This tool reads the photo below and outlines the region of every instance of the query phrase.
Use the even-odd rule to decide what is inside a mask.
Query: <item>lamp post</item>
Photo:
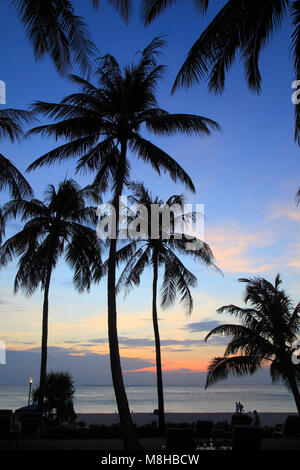
[[[33,380],[32,378],[29,378],[29,389],[28,402],[28,406],[30,405],[31,393],[31,391]]]

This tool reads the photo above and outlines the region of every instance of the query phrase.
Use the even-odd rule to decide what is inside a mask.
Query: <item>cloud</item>
[[[70,351],[58,350],[60,348],[52,348],[48,355],[48,371],[57,370],[69,371],[74,379],[75,385],[112,385],[110,366],[109,354],[96,354],[90,353],[83,355],[70,355]],[[33,377],[35,387],[38,383],[40,364],[40,355],[39,352],[7,350],[7,365],[0,365],[0,385],[28,385],[28,377]],[[200,386],[205,383],[206,375],[206,365],[201,363],[197,358],[192,361],[167,361],[164,365],[164,385],[195,385]],[[142,359],[137,357],[124,357],[121,359],[124,378],[126,384],[135,385],[156,385],[156,377],[155,364],[153,360]],[[265,370],[252,377],[238,378],[231,379],[227,384],[254,383],[271,383],[267,369],[263,368]],[[55,351],[60,354],[54,354]]]
[[[208,345],[213,346],[226,346],[230,340],[231,339],[220,336],[217,336],[217,335],[209,338],[207,342],[205,342],[203,341],[201,345],[203,347]]]
[[[206,227],[205,234],[206,241],[212,249],[215,257],[217,266],[222,270],[234,273],[260,273],[272,269],[272,263],[269,262],[262,256],[252,253],[252,249],[256,251],[261,248],[265,248],[272,245],[277,238],[273,230],[262,230],[254,232],[242,226],[235,222],[231,222],[223,226],[211,227]]]
[[[131,338],[119,336],[119,342],[120,346],[127,348],[142,348],[149,347],[153,348],[154,344],[154,339],[148,338],[147,337],[143,338]],[[200,339],[160,339],[161,346],[183,346],[183,347],[199,345],[202,340]],[[100,338],[98,339],[91,339],[90,342],[92,344],[99,344],[106,343],[108,339]]]
[[[288,219],[297,223],[300,224],[300,212],[299,208],[295,208],[295,206],[292,207],[288,205],[276,205],[273,209],[270,216],[269,220],[284,219]]]
[[[176,348],[177,349],[171,348],[165,348],[165,351],[172,352],[190,352],[191,350],[192,349]]]
[[[272,211],[270,218],[271,221],[276,221],[277,219],[280,223],[278,230],[281,228],[284,228],[284,230],[289,236],[294,235],[296,236],[296,240],[289,243],[287,250],[284,251],[284,254],[279,256],[275,261],[280,271],[284,268],[292,268],[298,271],[300,270],[300,246],[299,239],[300,231],[299,233],[300,217],[300,208],[295,208],[295,206],[285,205],[277,205]],[[298,226],[298,231],[295,231],[295,225]]]
[[[57,370],[69,371],[74,379],[75,384],[83,384],[106,385],[112,383],[111,376],[109,354],[98,354],[88,353],[84,355],[71,355],[71,351],[62,348],[50,347],[48,354],[47,367],[48,371]],[[36,385],[38,382],[40,363],[40,354],[36,350],[26,351],[22,351],[8,350],[6,356],[6,365],[1,365],[0,385],[28,384],[28,377],[33,377]],[[153,367],[152,361],[138,358],[122,357],[121,361],[123,370],[133,371],[139,369]]]
[[[76,340],[66,340],[62,343],[67,344],[80,344],[80,341]]]
[[[191,332],[195,332],[210,331],[220,325],[221,325],[221,323],[217,321],[211,320],[213,321],[205,321],[190,323],[184,326],[182,329],[187,330]]]

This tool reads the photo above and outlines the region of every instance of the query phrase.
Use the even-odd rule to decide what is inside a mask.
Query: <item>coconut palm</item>
[[[36,102],[33,110],[56,119],[57,122],[35,128],[28,133],[59,138],[64,137],[68,142],[45,154],[30,165],[29,170],[48,164],[70,158],[79,157],[77,170],[90,170],[96,173],[94,184],[102,191],[111,189],[113,194],[113,203],[116,210],[116,223],[118,227],[119,199],[129,178],[130,168],[129,151],[152,166],[158,173],[167,172],[173,180],[185,183],[190,189],[195,190],[191,179],[178,163],[164,151],[142,136],[143,125],[151,132],[161,135],[171,135],[177,132],[188,134],[209,135],[212,129],[218,129],[217,123],[210,119],[199,116],[186,114],[170,114],[159,107],[155,95],[157,84],[165,68],[157,63],[158,56],[164,43],[163,39],[158,37],[153,40],[140,55],[138,63],[127,67],[122,71],[116,59],[110,55],[106,55],[101,61],[97,72],[98,80],[97,86],[77,76],[71,76],[71,80],[80,87],[81,91],[65,98],[59,103]],[[118,342],[115,282],[116,278],[116,238],[110,241],[107,281],[108,285],[108,329],[112,375],[120,418],[123,429],[125,447],[134,447],[138,446],[129,408],[122,375]]]
[[[218,93],[224,92],[226,74],[239,56],[243,63],[247,82],[250,89],[259,93],[261,88],[261,76],[259,68],[259,60],[261,52],[268,43],[273,33],[279,30],[283,22],[289,15],[294,28],[291,38],[291,48],[294,58],[294,75],[297,80],[300,76],[300,0],[228,0],[193,45],[175,80],[173,91],[180,86],[188,87],[202,80],[208,79],[209,90]],[[143,0],[143,15],[145,23],[148,24],[167,7],[176,3],[176,0]],[[300,107],[295,105],[295,139],[300,146]],[[209,0],[195,0],[202,12],[205,12],[209,4]]]
[[[16,7],[17,12],[25,28],[26,33],[33,47],[35,58],[39,59],[47,54],[49,55],[58,71],[63,75],[70,67],[73,53],[75,62],[80,68],[83,73],[91,71],[92,63],[91,61],[97,49],[93,43],[87,30],[87,27],[83,19],[75,14],[72,1],[68,0],[12,0],[12,4]],[[108,0],[120,13],[125,20],[127,20],[131,9],[130,0]],[[97,9],[99,5],[99,0],[91,0],[92,5]]]
[[[7,188],[12,198],[17,199],[31,197],[34,195],[29,184],[21,173],[10,160],[0,153],[0,191]],[[5,138],[9,138],[10,142],[14,142],[20,138],[22,134],[22,125],[31,121],[34,117],[32,113],[28,111],[12,109],[4,109],[0,111],[0,141]],[[0,207],[0,246],[2,242],[2,238],[5,234],[5,217]]]
[[[157,197],[154,198],[142,184],[130,184],[134,194],[129,198],[134,205],[142,206],[147,209],[148,219],[145,224],[146,232],[141,228],[140,216],[138,222],[140,227],[139,239],[132,241],[117,252],[117,259],[118,263],[126,260],[126,265],[117,283],[117,293],[124,289],[126,293],[132,288],[139,285],[142,274],[146,267],[151,267],[153,273],[152,290],[152,317],[155,343],[157,386],[159,421],[159,428],[163,433],[165,425],[162,367],[159,328],[157,310],[157,301],[159,272],[160,267],[164,271],[161,289],[161,307],[164,309],[172,305],[178,295],[188,316],[192,313],[193,303],[191,289],[197,285],[197,279],[181,261],[178,255],[188,255],[208,266],[213,266],[213,255],[207,243],[199,243],[200,248],[192,251],[186,248],[187,239],[183,236],[182,232],[176,229],[176,222],[187,224],[193,220],[193,214],[183,214],[184,199],[182,195],[173,195],[165,203]],[[158,229],[158,238],[151,238],[152,230],[150,216],[153,205],[162,208],[173,208],[175,212],[170,214],[170,227],[165,227],[161,215],[158,222],[160,227],[152,227]]]
[[[30,297],[40,285],[44,293],[43,309],[42,330],[39,408],[42,408],[45,392],[47,356],[48,322],[48,303],[51,278],[54,269],[62,256],[74,272],[73,283],[78,292],[89,290],[94,273],[101,267],[100,245],[94,229],[89,226],[96,224],[96,208],[92,206],[86,206],[88,200],[99,201],[99,198],[92,189],[88,187],[81,189],[75,181],[70,179],[60,183],[57,190],[50,184],[46,190],[44,202],[36,199],[26,200],[14,200],[7,203],[4,207],[4,213],[7,218],[19,215],[22,221],[26,222],[22,230],[7,240],[0,249],[0,265],[4,266],[10,261],[17,257],[19,261],[14,286],[15,293],[21,288]]]
[[[293,345],[300,331],[300,302],[293,308],[291,299],[280,286],[282,282],[278,273],[274,285],[263,278],[257,277],[246,279],[239,279],[246,284],[244,301],[250,306],[246,308],[241,308],[235,305],[226,305],[217,310],[221,313],[226,312],[240,319],[242,324],[224,324],[213,329],[206,337],[206,341],[213,335],[223,335],[231,338],[223,357],[217,357],[209,364],[206,386],[207,387],[222,379],[226,379],[230,375],[240,376],[254,373],[264,365],[269,365],[272,382],[282,381],[292,392],[299,415],[300,413],[300,395],[298,386],[300,382],[300,366],[294,364],[291,357],[293,352]]]

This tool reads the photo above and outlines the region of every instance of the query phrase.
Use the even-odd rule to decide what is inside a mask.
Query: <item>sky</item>
[[[288,19],[261,55],[262,89],[260,95],[250,93],[244,80],[242,67],[238,61],[227,76],[226,89],[222,97],[210,94],[205,83],[170,95],[171,87],[189,49],[216,12],[215,1],[203,19],[192,5],[186,6],[182,3],[167,11],[149,27],[144,28],[140,19],[136,1],[133,15],[127,26],[104,0],[96,13],[86,0],[74,0],[75,12],[84,17],[101,56],[109,52],[123,65],[134,61],[141,50],[157,35],[165,35],[167,43],[161,56],[161,63],[168,67],[157,93],[159,105],[170,112],[199,114],[213,119],[220,124],[222,130],[207,137],[152,137],[153,141],[176,159],[191,176],[197,191],[191,194],[164,175],[160,177],[133,156],[131,179],[143,182],[155,194],[166,200],[171,194],[185,193],[188,203],[205,205],[205,240],[212,248],[217,266],[222,270],[223,275],[187,260],[186,264],[198,278],[198,286],[193,290],[194,308],[191,316],[187,318],[180,303],[159,312],[165,384],[202,384],[207,366],[213,357],[222,355],[226,341],[217,337],[204,344],[203,337],[217,324],[230,321],[229,316],[216,314],[217,307],[231,303],[243,306],[243,288],[237,278],[260,275],[272,281],[278,272],[282,274],[283,285],[296,304],[300,299],[299,275],[300,267],[300,209],[294,201],[299,184],[299,149],[293,140],[293,123],[292,83],[294,79],[290,49],[291,26]],[[62,261],[54,272],[50,292],[49,331],[49,368],[71,370],[77,383],[107,384],[111,382],[107,338],[106,284],[104,280],[85,294],[79,294],[72,288],[72,273]],[[7,107],[25,109],[36,100],[56,102],[74,91],[74,86],[65,78],[60,77],[48,57],[36,63],[22,26],[9,0],[2,0],[0,7],[0,79],[5,81],[7,89]],[[30,375],[37,381],[41,335],[42,293],[37,291],[30,299],[21,293],[13,295],[13,284],[17,265],[13,263],[0,272],[0,339],[6,343],[8,364],[0,366],[0,383],[24,383]],[[132,384],[155,383],[155,360],[151,313],[151,271],[146,271],[140,286],[124,299],[122,294],[118,299],[118,328],[125,381]],[[1,152],[24,172],[30,163],[56,145],[55,141],[34,137],[13,145],[6,141],[1,141]],[[67,176],[74,177],[75,159],[64,163],[42,168],[26,175],[37,197],[42,198],[47,184],[56,184]],[[21,228],[20,222],[14,221],[7,227],[7,236],[11,235]],[[93,174],[75,176],[81,185],[91,182]],[[260,374],[251,379],[257,384],[268,379]],[[7,194],[0,193],[1,204],[7,200]]]

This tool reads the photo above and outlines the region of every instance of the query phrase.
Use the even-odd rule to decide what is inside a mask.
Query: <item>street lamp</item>
[[[28,406],[30,405],[31,393],[31,391],[33,380],[32,378],[29,378],[29,389],[28,402]]]

